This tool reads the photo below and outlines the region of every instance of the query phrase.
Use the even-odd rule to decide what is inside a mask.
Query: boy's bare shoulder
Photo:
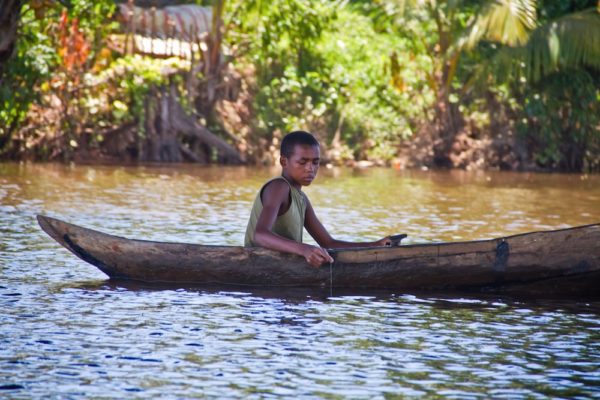
[[[265,199],[283,200],[288,198],[290,192],[290,188],[287,182],[282,179],[274,179],[263,186],[261,193],[261,198],[264,203]]]

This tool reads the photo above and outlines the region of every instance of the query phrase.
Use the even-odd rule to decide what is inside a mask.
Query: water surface
[[[260,185],[277,170],[215,167],[130,167],[0,164],[0,397],[17,398],[149,398],[232,397],[255,398],[290,396],[333,398],[419,397],[424,395],[463,398],[600,398],[600,302],[592,299],[527,299],[445,293],[325,292],[296,289],[284,291],[244,288],[160,287],[108,281],[103,274],[58,246],[37,227],[34,217],[38,212],[117,235],[154,240],[237,245],[242,242],[250,205]],[[334,236],[349,240],[376,239],[387,234],[408,233],[410,243],[481,239],[542,229],[551,229],[600,222],[600,178],[595,176],[502,173],[428,172],[375,170],[322,169],[316,182],[306,190],[317,213]]]

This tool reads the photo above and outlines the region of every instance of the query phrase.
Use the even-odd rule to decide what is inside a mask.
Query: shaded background
[[[599,110],[600,18],[596,0],[552,1],[534,0],[488,1],[421,1],[395,0],[326,2],[307,0],[185,2],[56,0],[0,1],[0,120],[0,157],[7,159],[66,160],[122,163],[139,161],[274,164],[281,136],[293,129],[308,129],[320,138],[328,162],[335,164],[385,164],[405,168],[434,168],[598,171],[600,156]]]

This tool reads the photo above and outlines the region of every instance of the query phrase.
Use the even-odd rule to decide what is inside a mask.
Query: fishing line
[[[333,262],[331,262],[329,263],[330,275],[330,297],[332,297],[332,288],[333,274],[332,270],[333,264]]]

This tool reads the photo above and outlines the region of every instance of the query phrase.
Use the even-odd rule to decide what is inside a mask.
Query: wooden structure
[[[204,41],[211,29],[212,19],[212,8],[193,4],[169,6],[161,8],[146,8],[135,6],[133,2],[118,4],[117,18],[121,23],[121,30],[126,33],[122,51],[126,53],[132,52],[159,57],[175,56],[192,59],[192,53],[200,50],[199,44]]]
[[[574,294],[578,296],[598,295],[600,291],[600,224],[551,231],[535,232],[495,239],[466,242],[434,243],[388,247],[336,250],[330,250],[335,261],[332,265],[314,269],[301,257],[260,248],[250,248],[231,246],[209,246],[196,244],[168,243],[128,239],[103,233],[44,216],[38,216],[38,222],[45,232],[81,259],[97,267],[111,278],[179,284],[220,284],[288,287],[292,286],[307,287],[389,289],[401,291],[424,290],[479,290],[555,295]]]
[[[242,151],[242,140],[232,133],[228,132],[214,112],[215,105],[221,100],[233,100],[238,96],[242,78],[229,65],[231,58],[224,55],[225,50],[222,43],[223,29],[222,15],[224,2],[216,2],[213,8],[192,4],[169,5],[160,8],[154,5],[168,5],[169,1],[128,1],[117,6],[116,18],[120,23],[120,29],[110,36],[109,48],[123,54],[136,54],[154,58],[180,57],[190,61],[183,67],[174,68],[164,67],[161,72],[166,83],[150,87],[144,100],[144,112],[140,115],[142,123],[130,124],[106,133],[107,139],[104,147],[113,158],[129,161],[156,162],[179,162],[242,164],[247,161]],[[213,126],[218,126],[223,135],[216,135],[207,127],[207,121]],[[183,106],[184,102],[188,105],[186,110]],[[143,133],[139,130],[143,124]],[[230,139],[231,145],[224,137]]]

